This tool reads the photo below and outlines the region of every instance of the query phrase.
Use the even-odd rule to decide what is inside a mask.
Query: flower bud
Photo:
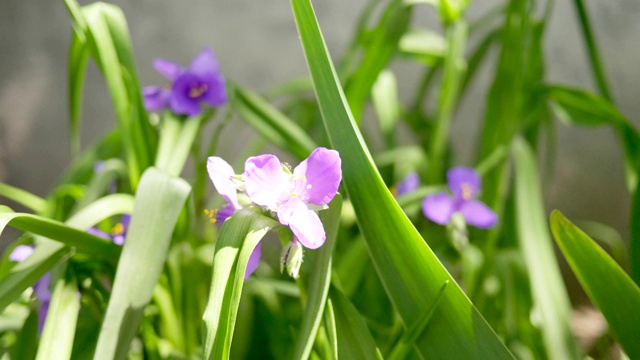
[[[299,243],[295,237],[292,241],[287,247],[283,249],[280,266],[281,273],[285,271],[285,267],[287,272],[292,278],[297,279],[299,275],[299,271],[303,261],[303,246]]]

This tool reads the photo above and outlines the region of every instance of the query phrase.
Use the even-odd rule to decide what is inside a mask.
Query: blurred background
[[[62,1],[4,0],[0,3],[0,180],[45,197],[69,163],[67,92],[67,61],[71,32],[70,18]],[[113,2],[123,9],[129,24],[142,85],[162,84],[163,78],[150,67],[154,58],[161,57],[187,65],[191,58],[207,45],[214,49],[226,77],[255,91],[264,91],[281,83],[308,74],[288,0],[220,0],[198,1],[138,0]],[[610,225],[626,237],[628,224],[629,206],[622,165],[622,156],[612,129],[567,127],[557,122],[556,162],[542,168],[551,170],[544,185],[548,209],[559,208],[571,219],[597,221]],[[634,0],[588,1],[594,29],[617,106],[636,126],[640,126],[640,44],[637,37],[640,32],[640,2]],[[547,82],[590,89],[594,88],[574,8],[569,1],[556,1],[546,33]],[[476,78],[457,113],[451,136],[457,165],[473,165],[473,137],[479,130],[484,111],[487,91],[493,78],[495,52]],[[366,4],[365,0],[323,0],[313,2],[329,48],[335,59],[341,54],[349,41],[359,14]],[[94,64],[90,64],[85,87],[83,135],[83,146],[87,146],[115,125],[111,103],[104,83]],[[257,135],[239,120],[228,126],[220,144],[221,157],[230,159]],[[421,70],[413,64],[397,62],[393,69],[398,78],[400,96],[413,92]],[[414,18],[414,25],[439,31],[435,11],[423,5]],[[474,0],[466,15],[471,19],[478,18],[500,2],[492,0]]]

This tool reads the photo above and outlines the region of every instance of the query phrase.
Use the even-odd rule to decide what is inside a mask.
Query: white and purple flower
[[[170,109],[177,114],[193,116],[200,114],[202,110],[200,105],[205,104],[213,107],[217,107],[226,104],[228,100],[226,92],[225,80],[220,71],[219,65],[211,48],[205,48],[194,58],[189,68],[185,69],[177,63],[162,59],[154,59],[153,66],[157,71],[171,82],[171,89],[155,86],[151,86],[143,88],[143,95],[145,108],[150,111],[159,111]]]
[[[324,207],[331,201],[337,192],[342,177],[340,156],[337,151],[324,148],[316,148],[311,155],[291,171],[275,155],[267,154],[248,158],[245,164],[245,169],[241,183],[229,163],[218,157],[209,157],[207,165],[209,174],[216,189],[227,202],[225,214],[240,207],[238,200],[238,188],[242,189],[251,202],[274,213],[281,224],[290,227],[296,240],[306,248],[317,249],[325,242],[326,236],[323,225],[313,208]],[[259,261],[260,245],[250,257],[246,277],[256,268]]]
[[[443,225],[448,224],[455,213],[461,214],[467,224],[480,228],[490,228],[495,225],[497,218],[496,214],[486,205],[480,201],[475,199],[481,188],[481,179],[473,169],[464,167],[457,167],[450,169],[447,173],[448,185],[453,195],[443,192],[427,196],[422,203],[423,214],[430,220],[438,224]]]

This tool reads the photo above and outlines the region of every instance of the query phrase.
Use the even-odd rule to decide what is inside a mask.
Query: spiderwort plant
[[[219,65],[211,48],[204,48],[192,61],[190,67],[186,69],[176,63],[163,59],[154,59],[153,66],[157,71],[171,82],[170,88],[151,86],[143,88],[144,105],[148,111],[162,111],[170,108],[176,114],[195,116],[202,112],[201,104],[217,107],[226,104],[228,100],[225,88],[225,80],[220,71]]]
[[[238,199],[238,191],[242,191],[242,196],[246,196],[249,205],[253,204],[273,213],[281,224],[289,227],[294,234],[294,238],[289,248],[298,248],[299,244],[310,249],[317,249],[324,243],[326,236],[323,225],[314,209],[326,207],[336,194],[342,177],[340,156],[337,151],[324,148],[317,148],[310,155],[292,171],[274,155],[268,154],[251,157],[246,161],[244,174],[240,176],[235,175],[231,166],[219,157],[209,157],[207,166],[209,174],[216,189],[227,202],[224,214],[228,214],[230,208],[237,209],[241,206]],[[257,247],[250,259],[247,274],[254,270],[257,265],[261,248]],[[298,264],[296,270],[287,259],[286,266],[290,274],[297,276]],[[297,249],[294,253],[302,253]]]
[[[38,310],[38,333],[41,335],[48,312],[51,298],[50,286],[51,280],[51,276],[49,272],[46,272],[33,286],[33,291],[35,296],[40,302],[40,307]],[[22,262],[28,258],[33,253],[35,249],[33,246],[25,245],[18,245],[7,258],[11,261],[18,262]]]

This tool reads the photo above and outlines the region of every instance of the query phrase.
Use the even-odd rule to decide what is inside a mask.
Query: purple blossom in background
[[[170,81],[172,85],[170,89],[155,86],[145,87],[143,91],[144,104],[146,109],[150,111],[161,111],[170,108],[174,113],[179,114],[193,116],[201,114],[201,103],[215,107],[226,104],[228,100],[225,85],[225,80],[220,71],[219,65],[211,48],[204,48],[193,60],[189,68],[185,69],[178,64],[164,59],[156,59],[153,63],[154,68],[162,75]]]
[[[256,246],[249,258],[246,270],[244,279],[247,280],[252,273],[256,270],[260,262],[261,254],[261,250],[262,242],[259,242]]]
[[[41,335],[43,329],[44,323],[46,319],[50,303],[51,295],[50,289],[51,277],[50,273],[46,273],[33,285],[34,295],[40,301],[41,305],[40,309],[38,311],[38,331]],[[23,245],[18,245],[7,258],[11,261],[18,262],[22,262],[28,258],[33,253],[35,249],[33,246]]]
[[[495,213],[483,203],[475,199],[481,187],[481,181],[479,176],[473,169],[464,167],[457,167],[450,169],[447,173],[447,177],[448,185],[453,195],[443,192],[427,196],[422,203],[423,212],[426,217],[437,224],[444,225],[450,222],[451,218],[454,213],[458,213],[462,215],[466,223],[479,228],[490,228],[496,223],[497,217]]]
[[[326,205],[332,200],[336,193],[341,180],[341,160],[337,151],[324,148],[317,148],[301,163],[294,169],[292,174],[285,172],[282,164],[275,155],[268,154],[249,158],[245,164],[244,181],[247,195],[251,201],[276,213],[280,224],[288,225],[301,244],[310,249],[316,249],[324,243],[326,236],[323,226],[317,214],[312,210],[308,208],[307,204]]]
[[[128,213],[121,216],[121,221],[115,225],[112,229],[110,234],[93,227],[87,230],[87,233],[109,240],[118,245],[123,245],[125,241],[131,217]]]
[[[415,191],[419,187],[420,183],[420,179],[417,173],[413,172],[409,172],[403,180],[396,185],[395,192],[396,197]]]

